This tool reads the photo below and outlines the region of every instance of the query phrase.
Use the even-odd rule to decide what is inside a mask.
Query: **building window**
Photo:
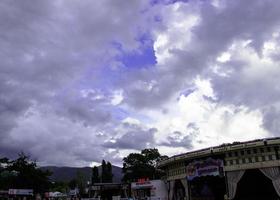
[[[267,151],[270,152],[271,151],[270,147],[267,147]]]
[[[239,159],[236,159],[236,164],[239,164]]]
[[[273,160],[272,155],[269,155],[269,160]]]
[[[241,155],[243,156],[244,155],[244,151],[241,151]]]
[[[252,163],[252,158],[250,156],[248,159],[249,163]]]
[[[277,161],[279,158],[279,148],[280,147],[276,146],[274,148],[276,159]]]
[[[264,153],[264,149],[262,148],[260,148],[260,152],[263,153]]]
[[[257,149],[253,149],[254,154],[257,154]]]
[[[232,157],[232,153],[230,151],[228,154],[228,157]]]
[[[238,157],[238,152],[234,152],[235,156]]]
[[[244,165],[245,161],[245,158],[242,158],[242,162]]]
[[[255,161],[258,162],[259,162],[259,160],[258,156],[255,156]]]
[[[265,161],[265,156],[262,156],[262,161]]]
[[[247,150],[247,154],[251,154],[251,151],[249,150]]]

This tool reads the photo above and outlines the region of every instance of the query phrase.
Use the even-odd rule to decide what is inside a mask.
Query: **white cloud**
[[[123,99],[123,94],[122,93],[124,92],[120,91],[115,91],[114,90],[113,95],[111,102],[113,106],[115,106],[121,103]]]
[[[168,59],[172,59],[172,54],[169,52],[173,49],[179,49],[184,50],[189,42],[191,41],[192,33],[192,29],[195,25],[199,23],[199,18],[195,11],[197,9],[196,5],[190,4],[192,5],[181,3],[177,3],[164,8],[163,9],[164,14],[163,16],[163,20],[166,27],[165,31],[160,30],[154,32],[155,41],[154,44],[155,54],[159,66],[162,68]]]
[[[189,143],[182,144],[181,148],[185,148],[185,150],[204,148],[208,146],[212,146],[235,141],[242,141],[259,138],[266,137],[270,134],[262,128],[262,114],[258,111],[251,111],[245,107],[240,107],[232,105],[227,106],[221,105],[214,101],[210,101],[204,96],[212,97],[214,98],[212,89],[209,81],[197,79],[196,84],[196,90],[187,96],[181,95],[176,104],[172,101],[164,107],[168,111],[164,113],[157,111],[152,111],[144,112],[155,122],[150,124],[151,127],[156,127],[158,131],[155,136],[157,143],[164,152],[166,152],[172,148],[179,149],[172,142],[170,146],[162,147],[161,144],[168,142],[170,136],[176,131],[182,133],[182,136],[191,136]],[[193,124],[197,130],[187,126]],[[173,152],[176,152],[176,149],[169,152]],[[180,137],[179,140],[184,138]]]

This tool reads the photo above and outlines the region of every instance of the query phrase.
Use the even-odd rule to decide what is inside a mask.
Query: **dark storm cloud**
[[[179,131],[175,131],[169,134],[168,138],[167,136],[167,141],[165,142],[160,143],[159,145],[170,147],[182,147],[188,149],[192,149],[193,147],[193,142],[198,139],[197,138],[199,131],[199,127],[194,123],[189,123],[186,128],[186,133],[183,133]]]
[[[90,95],[89,95],[85,97],[78,96],[81,94],[75,94],[77,95],[71,93],[70,95],[68,94],[63,96],[63,100],[59,101],[56,101],[52,106],[53,109],[55,109],[56,114],[63,116],[67,116],[68,119],[70,119],[75,122],[81,122],[85,125],[95,126],[108,123],[112,121],[111,114],[108,106],[110,98],[96,99],[92,99],[95,97]]]
[[[265,128],[275,135],[279,136],[280,134],[280,115],[280,111],[279,107],[271,106],[263,110],[264,117],[263,120],[263,124]]]
[[[0,69],[0,138],[1,154],[12,156],[22,150],[36,157],[45,164],[74,165],[80,162],[87,164],[91,161],[99,161],[101,156],[105,157],[111,154],[91,141],[97,141],[95,131],[106,130],[113,123],[108,105],[110,101],[107,95],[101,102],[81,95],[81,89],[88,89],[96,74],[92,75],[85,86],[81,80],[87,76],[87,72],[93,72],[106,62],[114,57],[117,52],[110,49],[112,41],[118,41],[126,51],[137,48],[139,41],[135,40],[141,32],[145,32],[147,27],[146,18],[142,12],[146,5],[138,1],[86,1],[50,1],[38,2],[29,0],[20,2],[11,0],[0,2],[0,56],[1,60]],[[90,157],[89,151],[99,153]],[[59,121],[68,125],[57,124]]]
[[[151,109],[160,107],[163,104],[171,97],[174,92],[178,90],[178,84],[174,83],[174,81],[177,78],[173,74],[167,75],[164,74],[163,77],[157,79],[158,74],[149,79],[150,75],[144,78],[139,78],[139,74],[132,74],[136,81],[132,84],[126,84],[122,87],[124,87],[124,102],[136,108],[142,109],[143,108],[147,108]],[[125,82],[129,82],[129,80],[125,80]],[[151,73],[147,71],[146,73]]]
[[[176,147],[182,147],[187,149],[191,149],[193,147],[192,143],[194,138],[191,138],[193,137],[189,135],[185,136],[180,132],[178,131],[176,131],[174,132],[168,136],[167,141],[168,139],[168,142],[164,142],[159,145],[171,147],[173,148]]]
[[[119,149],[135,149],[139,150],[153,146],[155,142],[154,137],[155,132],[157,132],[157,129],[153,128],[146,130],[142,130],[144,129],[138,126],[135,126],[133,129],[127,132],[123,135],[120,137],[115,139],[115,141],[109,141],[105,143],[104,144],[103,146],[108,148]]]
[[[107,149],[102,147],[102,143],[108,136],[99,137],[96,133],[100,131],[97,124],[93,129],[92,126],[85,126],[82,120],[74,122],[71,118],[59,117],[52,112],[46,112],[44,113],[36,109],[35,113],[30,114],[28,118],[23,119],[18,122],[18,128],[14,128],[9,134],[1,140],[1,155],[5,155],[13,158],[19,151],[23,151],[39,161],[40,164],[57,165],[83,166],[88,165],[91,161],[100,162],[104,158],[109,159],[113,152],[108,152]]]

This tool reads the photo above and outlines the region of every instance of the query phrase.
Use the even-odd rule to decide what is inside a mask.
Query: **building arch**
[[[249,169],[247,170],[246,170],[243,176],[240,180],[237,185],[237,189],[236,194],[234,200],[265,200],[263,199],[275,200],[279,199],[279,198],[272,184],[272,181],[268,178],[258,169]]]

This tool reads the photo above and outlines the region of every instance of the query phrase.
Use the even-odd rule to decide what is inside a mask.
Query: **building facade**
[[[167,196],[166,184],[161,180],[143,180],[145,181],[132,182],[131,184],[131,188],[132,198],[138,200],[167,200]]]
[[[166,172],[166,177],[164,177],[168,190],[168,200],[212,200],[235,199],[235,200],[250,199],[280,199],[280,138],[270,138],[244,142],[237,142],[230,144],[225,144],[218,146],[191,152],[174,156],[158,163],[158,167]]]

